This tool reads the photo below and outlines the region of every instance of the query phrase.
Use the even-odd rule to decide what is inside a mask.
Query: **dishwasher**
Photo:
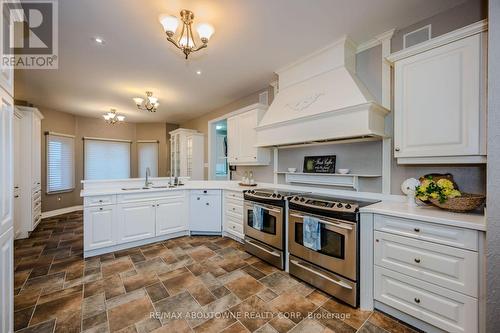
[[[192,190],[190,196],[190,217],[189,221],[191,233],[193,235],[220,235],[222,232],[222,209],[221,190]]]

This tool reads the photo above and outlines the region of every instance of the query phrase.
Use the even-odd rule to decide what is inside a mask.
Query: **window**
[[[149,168],[151,173],[151,177],[158,177],[158,141],[138,141],[138,159],[139,177],[145,178],[146,172],[146,168],[150,167]]]
[[[67,135],[48,132],[46,135],[47,147],[47,193],[70,191],[75,188],[74,173],[74,137]]]
[[[123,179],[130,178],[130,141],[86,138],[84,138],[84,179],[87,180],[114,179]]]

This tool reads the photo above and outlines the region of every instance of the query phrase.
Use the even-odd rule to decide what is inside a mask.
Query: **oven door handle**
[[[256,247],[274,256],[278,257],[282,256],[280,254],[273,251],[270,251],[262,246],[261,246],[250,240],[246,239],[245,241],[251,244],[251,245]]]
[[[335,280],[321,273],[308,267],[303,265],[297,261],[295,260],[290,260],[293,264],[314,274],[318,275],[327,280],[342,287],[343,288],[351,290],[353,289],[352,286],[349,285],[341,281]]]
[[[347,225],[338,223],[335,223],[323,220],[320,219],[319,222],[322,223],[335,227],[336,227],[347,230],[353,230],[353,228]],[[292,212],[291,216],[298,218],[304,218],[304,215],[294,214]]]
[[[277,209],[268,208],[263,206],[259,206],[264,210],[272,212],[278,213],[282,212],[281,211]]]

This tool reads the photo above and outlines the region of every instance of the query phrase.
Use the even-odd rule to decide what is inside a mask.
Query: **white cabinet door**
[[[13,139],[13,99],[4,91],[0,89],[0,174],[0,236],[12,227],[13,223]]]
[[[395,63],[395,158],[461,156],[485,154],[482,144],[480,127],[482,115],[481,88],[482,65],[481,42],[482,36],[478,34],[406,58]]]
[[[228,163],[234,163],[238,161],[239,152],[240,148],[239,122],[238,115],[227,119],[227,133],[228,155]]]
[[[37,116],[34,116],[33,119],[32,145],[33,153],[32,170],[33,180],[33,188],[37,188],[41,186],[41,119]]]
[[[10,228],[9,230],[0,236],[0,332],[10,333],[14,331],[13,326],[13,297],[14,293],[13,288],[13,228]]]
[[[3,58],[2,56],[2,61],[0,61],[0,90],[2,89],[6,92],[12,97],[14,96],[13,90],[14,84],[14,72],[12,66],[11,68],[7,68],[3,63]],[[8,11],[7,10],[3,10],[3,17],[2,22],[5,22],[5,20],[8,20],[7,15]],[[3,52],[1,55],[4,56]],[[3,43],[3,39],[2,37],[2,41]]]
[[[111,246],[116,243],[115,234],[117,231],[115,225],[116,218],[115,217],[115,205],[108,205],[110,206],[94,207],[85,208],[84,213],[84,241],[85,251]]]
[[[184,194],[177,197],[156,201],[156,236],[187,230],[186,201]]]
[[[255,163],[257,159],[257,148],[255,147],[257,140],[257,134],[255,128],[258,122],[258,110],[252,110],[254,111],[245,112],[239,116],[240,139],[239,146],[240,144],[239,163]]]
[[[124,243],[154,237],[155,235],[155,223],[156,205],[154,201],[148,202],[129,203],[118,205],[118,223],[119,243]]]
[[[220,191],[209,191],[213,193],[203,194],[205,193],[191,193],[190,206],[190,228],[191,232],[198,232],[202,233],[206,232],[211,233],[220,233],[222,224],[221,217],[222,217],[221,196]]]

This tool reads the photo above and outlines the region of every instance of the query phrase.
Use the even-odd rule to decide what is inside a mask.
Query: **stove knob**
[[[337,206],[338,208],[342,208],[343,206],[343,204],[342,203],[338,203]]]
[[[276,197],[276,193],[273,193],[272,196],[274,199]]]
[[[281,198],[282,197],[280,193],[279,195],[278,193],[277,198]]]
[[[346,204],[345,208],[347,209],[351,209],[351,205],[350,204]]]
[[[305,200],[305,198],[301,198],[300,201],[300,202],[304,202]]]
[[[294,197],[293,201],[294,200],[295,201],[299,201],[299,198],[298,197]]]

